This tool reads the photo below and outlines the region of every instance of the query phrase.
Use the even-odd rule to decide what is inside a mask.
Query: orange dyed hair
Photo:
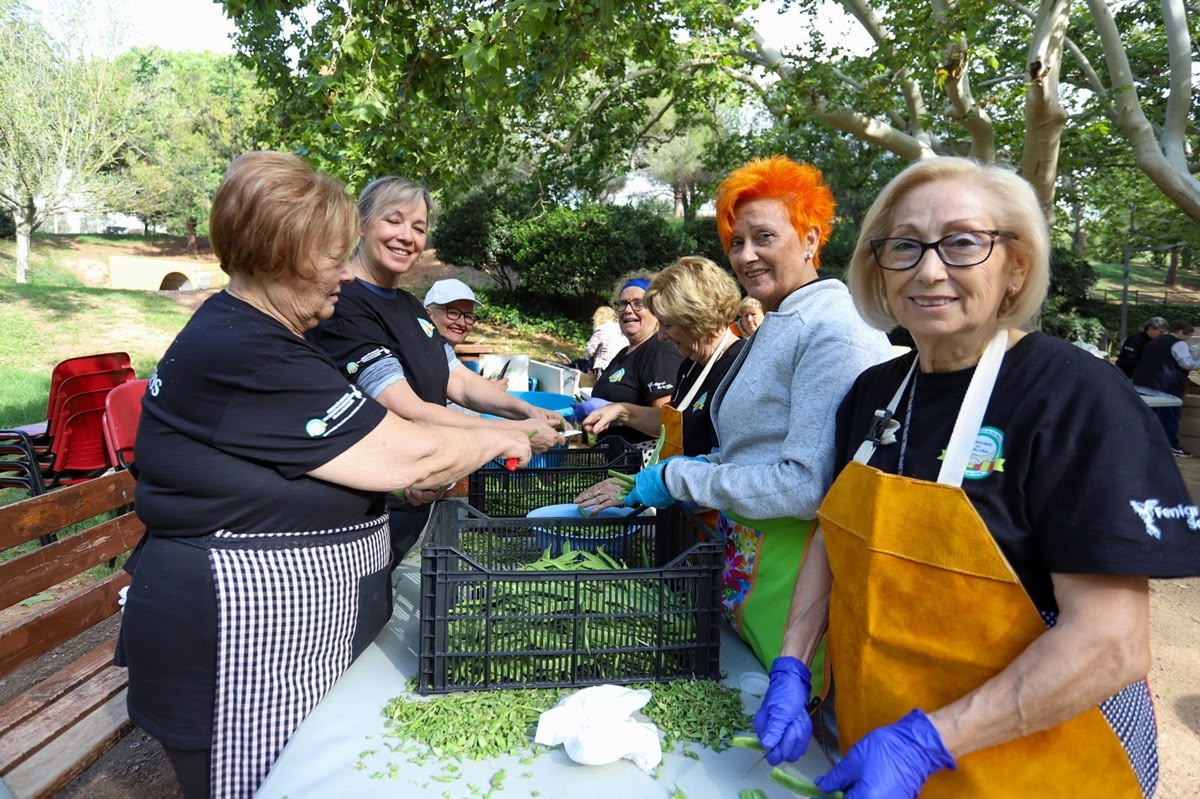
[[[819,266],[819,251],[830,236],[836,203],[818,168],[808,164],[800,164],[780,154],[767,158],[755,159],[731,172],[718,187],[716,197],[716,213],[718,234],[724,249],[728,254],[738,206],[747,201],[767,198],[780,200],[787,207],[791,223],[802,239],[810,227],[817,226],[820,232],[819,244],[813,260],[814,267]]]

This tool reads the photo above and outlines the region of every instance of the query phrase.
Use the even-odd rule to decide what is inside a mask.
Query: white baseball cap
[[[443,305],[460,300],[468,300],[475,303],[479,302],[472,290],[468,285],[457,279],[444,279],[435,282],[428,291],[423,302],[424,306],[437,305]]]

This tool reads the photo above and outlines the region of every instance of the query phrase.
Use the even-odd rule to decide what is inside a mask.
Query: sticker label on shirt
[[[1182,520],[1186,521],[1188,528],[1194,531],[1200,530],[1200,509],[1195,505],[1177,505],[1170,507],[1163,507],[1158,499],[1151,498],[1144,501],[1130,500],[1130,504],[1134,512],[1144,524],[1146,535],[1160,541],[1162,537],[1162,531],[1158,524],[1165,520]]]
[[[428,320],[422,318],[417,321],[427,337],[432,338],[436,330],[435,326]]]
[[[1004,472],[1003,446],[1004,434],[997,428],[985,426],[981,428],[975,442],[964,473],[964,479],[983,479],[995,472]]]
[[[357,386],[351,385],[346,393],[327,409],[324,417],[310,419],[305,425],[305,432],[310,438],[325,437],[333,433],[355,415],[365,405],[366,397]]]
[[[625,374],[625,368],[621,368],[608,377],[608,381],[611,383],[616,383],[620,382],[623,378]]]

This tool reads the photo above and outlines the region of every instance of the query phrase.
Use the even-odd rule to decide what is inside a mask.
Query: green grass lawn
[[[1175,286],[1165,286],[1164,281],[1167,275],[1168,268],[1147,263],[1132,263],[1130,270],[1129,290],[1131,303],[1161,303],[1165,304],[1194,301],[1200,298],[1200,274],[1193,270],[1178,270]],[[1093,263],[1092,267],[1098,278],[1092,292],[1093,297],[1120,303],[1124,279],[1124,268],[1122,263]]]

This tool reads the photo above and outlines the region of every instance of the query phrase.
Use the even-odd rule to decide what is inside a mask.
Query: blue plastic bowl
[[[532,391],[510,391],[509,394],[525,401],[537,407],[557,412],[565,416],[570,416],[572,412],[572,404],[575,400],[572,396],[552,392]],[[500,418],[485,413],[483,418]]]
[[[541,549],[549,548],[553,557],[561,554],[564,542],[569,542],[572,550],[594,551],[602,546],[608,555],[617,559],[623,558],[629,541],[638,530],[635,525],[614,533],[604,530],[596,530],[594,536],[584,533],[592,532],[578,527],[567,528],[573,532],[541,528],[533,528],[537,546]],[[570,503],[545,506],[534,509],[526,514],[526,518],[542,518],[575,519],[582,518],[577,504]],[[587,518],[620,518],[633,514],[636,509],[629,507],[606,508]]]

